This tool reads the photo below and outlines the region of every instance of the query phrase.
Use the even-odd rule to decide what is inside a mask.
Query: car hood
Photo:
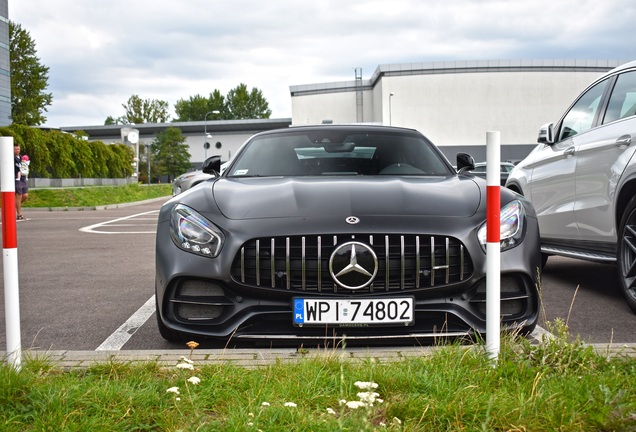
[[[485,201],[484,194],[477,182],[471,178],[450,176],[449,177],[385,178],[336,178],[332,179],[316,178],[253,178],[241,179],[223,178],[213,183],[212,191],[216,204],[225,217],[236,220],[286,217],[315,217],[321,215],[357,215],[389,216],[396,215],[466,217],[472,216]]]

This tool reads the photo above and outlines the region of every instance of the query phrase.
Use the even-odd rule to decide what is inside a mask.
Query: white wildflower
[[[346,406],[350,408],[351,409],[355,409],[366,406],[366,403],[362,401],[348,401],[350,402],[346,402]]]
[[[194,376],[193,376],[189,378],[188,377],[187,381],[194,385],[198,385],[199,384],[201,380],[198,377]]]
[[[179,401],[182,399],[180,397],[175,397],[177,398],[174,400]]]
[[[378,388],[378,384],[374,382],[367,382],[357,381],[353,384],[360,389],[365,390],[370,390]]]
[[[402,422],[399,418],[395,417],[394,416],[392,420],[394,424],[396,424],[401,425],[402,423]]]
[[[247,426],[252,427],[253,426],[253,422],[249,422],[248,421]]]
[[[285,401],[284,406],[289,407],[297,407],[297,404],[293,402],[286,402]]]
[[[194,366],[192,364],[188,363],[180,363],[176,365],[177,368],[182,369],[194,370]]]
[[[339,403],[341,406],[346,404],[348,402],[344,399],[340,399],[342,400],[339,400]]]
[[[357,393],[357,395],[361,401],[368,403],[368,404],[372,404],[376,401],[379,394],[375,392],[359,392],[361,393]]]
[[[179,360],[187,363],[192,364],[195,363],[190,359],[187,358],[183,356],[181,356]]]
[[[332,415],[336,415],[336,412],[331,408],[327,408],[326,410],[328,414]]]
[[[180,394],[179,389],[178,387],[171,387],[166,390],[166,392],[171,393]]]
[[[270,403],[265,401],[260,405],[267,407],[270,406]]]

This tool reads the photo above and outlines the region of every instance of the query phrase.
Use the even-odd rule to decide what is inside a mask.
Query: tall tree
[[[104,124],[105,125],[114,125],[121,124],[121,119],[119,118],[115,118],[111,116],[108,116],[105,121]]]
[[[226,97],[226,106],[228,113],[230,119],[258,119],[256,118],[266,119],[270,117],[271,113],[267,101],[262,94],[262,91],[254,87],[248,92],[247,86],[241,82],[236,88],[229,91]]]
[[[52,102],[52,94],[44,92],[48,86],[48,78],[49,68],[41,64],[37,54],[35,43],[28,32],[18,24],[9,21],[9,28],[11,87],[11,106],[13,123],[34,126],[40,125],[46,122],[46,118],[43,114]]]
[[[132,95],[125,104],[121,104],[125,110],[124,115],[115,119],[111,116],[106,119],[105,124],[130,124],[159,123],[164,123],[168,121],[169,117],[168,110],[169,106],[168,102],[160,100],[155,100],[147,99],[143,100],[137,95]]]
[[[151,146],[154,157],[152,157],[159,174],[168,175],[171,182],[175,176],[187,171],[191,168],[190,160],[191,156],[188,150],[189,146],[185,143],[186,139],[182,134],[180,129],[174,127],[170,127],[156,135],[156,137]]]
[[[181,99],[175,103],[175,112],[178,118],[173,121],[183,122],[188,121],[202,121],[206,119],[206,114],[215,111],[219,111],[219,114],[210,114],[207,119],[215,120],[227,118],[225,111],[225,101],[223,96],[217,88],[206,98],[201,95],[192,96],[187,100]]]

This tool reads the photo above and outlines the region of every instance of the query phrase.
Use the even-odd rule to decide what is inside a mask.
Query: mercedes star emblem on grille
[[[360,289],[365,287],[372,283],[378,272],[378,260],[374,251],[367,245],[363,243],[355,241],[350,241],[339,246],[334,250],[330,258],[329,265],[330,274],[335,282],[341,287],[353,290]]]
[[[360,222],[360,219],[354,216],[350,216],[346,218],[346,222],[349,224],[356,224]]]

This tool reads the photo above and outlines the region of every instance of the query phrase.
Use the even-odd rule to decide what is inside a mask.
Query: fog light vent
[[[195,280],[187,280],[182,283],[179,289],[178,296],[216,296],[220,297],[224,296],[224,292],[222,288],[217,284],[205,281]]]
[[[186,303],[176,304],[176,313],[181,319],[190,320],[206,320],[218,318],[221,314],[223,310],[223,306],[215,305],[193,304]]]
[[[525,290],[525,287],[521,278],[514,275],[506,275],[501,277],[500,284],[501,301],[500,306],[500,312],[503,317],[511,317],[519,315],[523,313],[525,308],[528,295]],[[484,279],[479,285],[476,290],[476,294],[471,301],[475,304],[480,314],[486,316],[486,295],[487,285]]]
[[[225,307],[231,305],[231,302],[225,298],[225,294],[223,288],[218,284],[213,281],[208,281],[192,279],[193,280],[182,280],[176,291],[176,295],[173,299],[175,313],[180,319],[192,321],[211,320],[215,319],[221,316]]]
[[[518,315],[522,313],[524,309],[524,302],[519,299],[512,299],[508,300],[501,300],[500,311],[501,315],[506,316],[514,316]]]
[[[501,293],[516,293],[520,294],[524,292],[524,286],[520,278],[512,276],[505,276],[501,278],[500,289]]]

